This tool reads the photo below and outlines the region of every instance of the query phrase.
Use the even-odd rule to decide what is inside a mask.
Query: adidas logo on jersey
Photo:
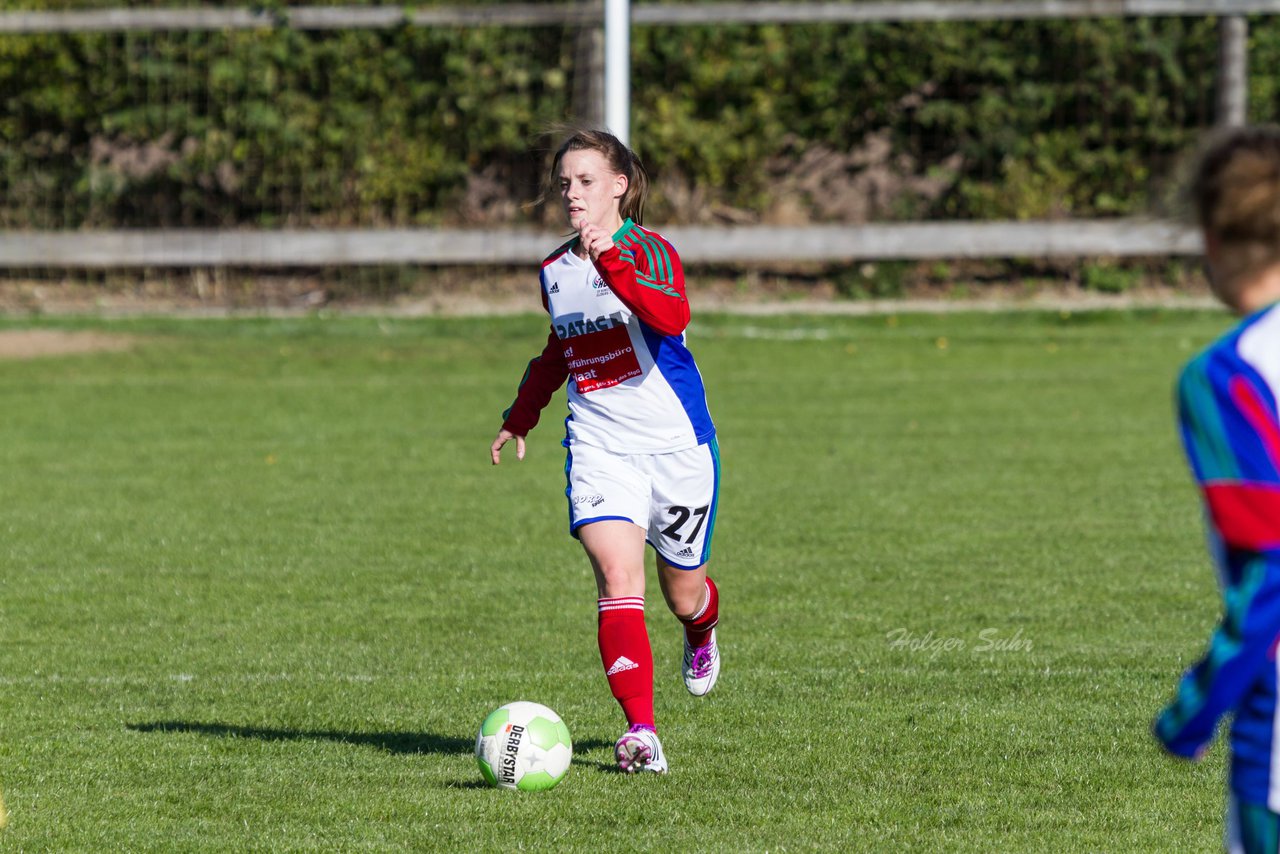
[[[554,282],[548,290],[548,294],[555,294],[559,293],[558,282]]]
[[[694,556],[693,551],[691,547],[687,547],[676,553],[676,557],[687,558],[691,558]]]
[[[612,676],[630,670],[639,668],[639,665],[624,656],[620,656],[606,671],[606,676]]]

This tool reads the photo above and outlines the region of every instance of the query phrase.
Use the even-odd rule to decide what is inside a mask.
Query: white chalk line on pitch
[[[713,331],[705,329],[695,324],[691,324],[690,331],[694,336],[707,337],[727,337],[753,339],[788,341],[815,340],[829,340],[836,336],[832,330],[825,328],[803,329],[778,329],[752,326],[720,328]]]
[[[741,317],[752,316],[784,317],[798,315],[821,316],[881,316],[899,314],[943,315],[972,313],[976,314],[1119,311],[1154,309],[1203,311],[1220,308],[1220,304],[1209,294],[1189,293],[1137,293],[1112,295],[1092,293],[1057,294],[1048,293],[1017,297],[935,298],[799,300],[753,302],[740,302],[690,299],[695,310]]]

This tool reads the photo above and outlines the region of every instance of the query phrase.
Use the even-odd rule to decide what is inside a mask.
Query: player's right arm
[[[1264,666],[1275,666],[1276,643],[1280,633],[1280,425],[1274,396],[1257,371],[1210,355],[1189,364],[1179,383],[1179,410],[1183,440],[1192,469],[1203,494],[1213,539],[1220,543],[1222,555],[1224,611],[1205,654],[1182,678],[1173,701],[1157,716],[1154,733],[1171,754],[1191,758],[1200,756],[1213,740],[1219,720],[1234,709]]]
[[[690,313],[681,261],[673,246],[660,236],[635,226],[625,240],[635,242],[626,251],[612,240],[609,234],[596,226],[586,225],[581,228],[582,241],[600,274],[613,293],[642,321],[663,335],[680,335],[690,323]]]
[[[529,362],[518,388],[515,401],[503,414],[503,425],[491,446],[491,459],[493,464],[499,464],[501,448],[514,437],[517,441],[517,458],[522,459],[524,455],[524,438],[539,421],[541,412],[554,394],[564,383],[569,374],[561,343],[552,329],[542,352]]]

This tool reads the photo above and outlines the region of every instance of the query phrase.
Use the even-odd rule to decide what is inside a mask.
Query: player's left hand
[[[581,244],[587,251],[592,260],[598,259],[601,254],[606,252],[614,246],[611,233],[602,228],[584,222],[579,229],[579,237]]]

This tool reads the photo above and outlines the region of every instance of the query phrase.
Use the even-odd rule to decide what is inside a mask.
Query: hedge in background
[[[1026,218],[1126,214],[1146,209],[1182,153],[1212,124],[1217,31],[1214,19],[1162,19],[1043,22],[633,28],[633,139],[660,185],[650,217],[655,221],[851,221],[938,218]],[[546,160],[547,128],[572,118],[577,32],[567,28],[402,29],[386,30],[37,35],[0,35],[0,227],[263,226],[354,226],[528,222]],[[1264,70],[1280,58],[1280,32],[1270,18],[1252,21],[1252,68]],[[1250,83],[1253,118],[1266,120],[1274,111],[1276,82],[1257,72]]]

